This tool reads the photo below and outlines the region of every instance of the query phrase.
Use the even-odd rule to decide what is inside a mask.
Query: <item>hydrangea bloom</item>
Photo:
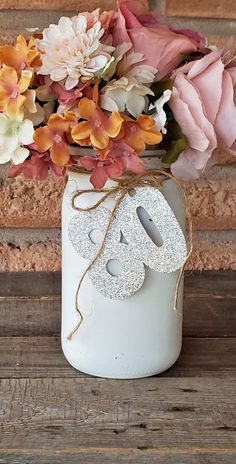
[[[0,114],[0,164],[6,163],[12,161],[16,165],[21,163],[28,157],[29,153],[29,149],[21,145],[28,145],[33,143],[33,139],[34,131],[33,124],[31,121],[23,119],[23,113],[19,113],[15,118],[11,118],[5,114]]]
[[[124,112],[127,108],[127,110],[132,116],[136,117],[144,111],[147,106],[148,102],[147,95],[154,95],[154,93],[146,86],[137,82],[136,79],[123,77],[117,80],[113,80],[103,88],[102,92],[101,101],[101,107],[109,111],[117,111]]]

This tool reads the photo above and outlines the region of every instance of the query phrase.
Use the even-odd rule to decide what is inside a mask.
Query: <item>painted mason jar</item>
[[[160,373],[171,367],[180,355],[182,340],[183,280],[182,277],[178,290],[177,306],[174,310],[175,296],[183,258],[186,252],[186,244],[184,236],[185,224],[185,205],[182,192],[173,180],[166,178],[158,191],[148,190],[146,197],[144,189],[135,189],[129,193],[121,212],[115,212],[119,222],[112,224],[111,240],[103,260],[93,266],[92,272],[86,272],[96,249],[100,246],[104,235],[103,223],[107,221],[107,211],[112,209],[116,200],[115,195],[109,196],[95,211],[79,213],[74,209],[72,200],[76,191],[87,191],[93,188],[89,180],[91,174],[69,171],[67,185],[64,193],[62,211],[62,347],[65,357],[74,368],[85,373],[101,377],[123,379],[146,377]],[[73,204],[79,208],[86,209],[97,203],[105,193],[91,191],[78,196]],[[149,167],[159,167],[159,159],[154,152],[147,152],[146,161]],[[112,189],[116,183],[108,180],[104,189]],[[79,328],[70,336],[81,321]],[[168,252],[173,245],[173,250]],[[129,205],[132,209],[130,214]]]

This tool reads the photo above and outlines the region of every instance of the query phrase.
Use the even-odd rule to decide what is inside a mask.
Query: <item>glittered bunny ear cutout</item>
[[[181,228],[174,214],[162,193],[157,189],[150,187],[137,187],[131,194],[127,193],[121,202],[109,229],[102,252],[88,273],[96,289],[106,297],[114,299],[123,299],[137,292],[143,284],[145,279],[145,269],[144,265],[158,272],[165,273],[171,273],[182,267],[187,257],[187,244]],[[69,226],[69,235],[71,243],[78,254],[84,258],[92,260],[98,251],[110,218],[110,211],[102,206],[98,206],[94,211],[78,212],[71,220]],[[160,238],[160,244],[155,244],[152,235],[144,225],[147,214]],[[120,271],[118,275],[112,274],[109,270],[109,263],[115,260],[120,264]]]

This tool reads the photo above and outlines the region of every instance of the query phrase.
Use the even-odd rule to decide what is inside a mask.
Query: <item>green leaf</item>
[[[149,115],[150,115],[150,116],[156,113],[156,108],[155,107],[149,110],[144,114]]]
[[[195,52],[189,53],[182,53],[181,56],[182,59],[181,63],[181,67],[184,64],[192,61],[201,59],[204,55],[202,52],[196,51]]]
[[[163,157],[162,160],[164,163],[171,164],[177,160],[179,156],[187,147],[188,146],[187,141],[184,135],[182,133],[182,137],[175,141],[173,141],[172,146],[168,149],[166,153]]]
[[[162,95],[165,90],[172,90],[173,85],[173,81],[170,79],[162,79],[164,80],[157,81],[152,84],[151,89],[154,93],[156,98],[158,98]]]
[[[179,139],[183,137],[183,134],[181,129],[179,125],[176,121],[177,120],[171,119],[168,123],[167,129],[167,133],[169,137],[173,140],[173,139],[177,141]]]

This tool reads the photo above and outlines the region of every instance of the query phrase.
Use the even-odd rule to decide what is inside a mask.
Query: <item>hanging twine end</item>
[[[77,325],[73,330],[74,331],[71,331],[67,337],[67,340],[70,341],[71,341],[76,332],[78,331],[83,321],[83,318],[81,318],[81,319]]]

